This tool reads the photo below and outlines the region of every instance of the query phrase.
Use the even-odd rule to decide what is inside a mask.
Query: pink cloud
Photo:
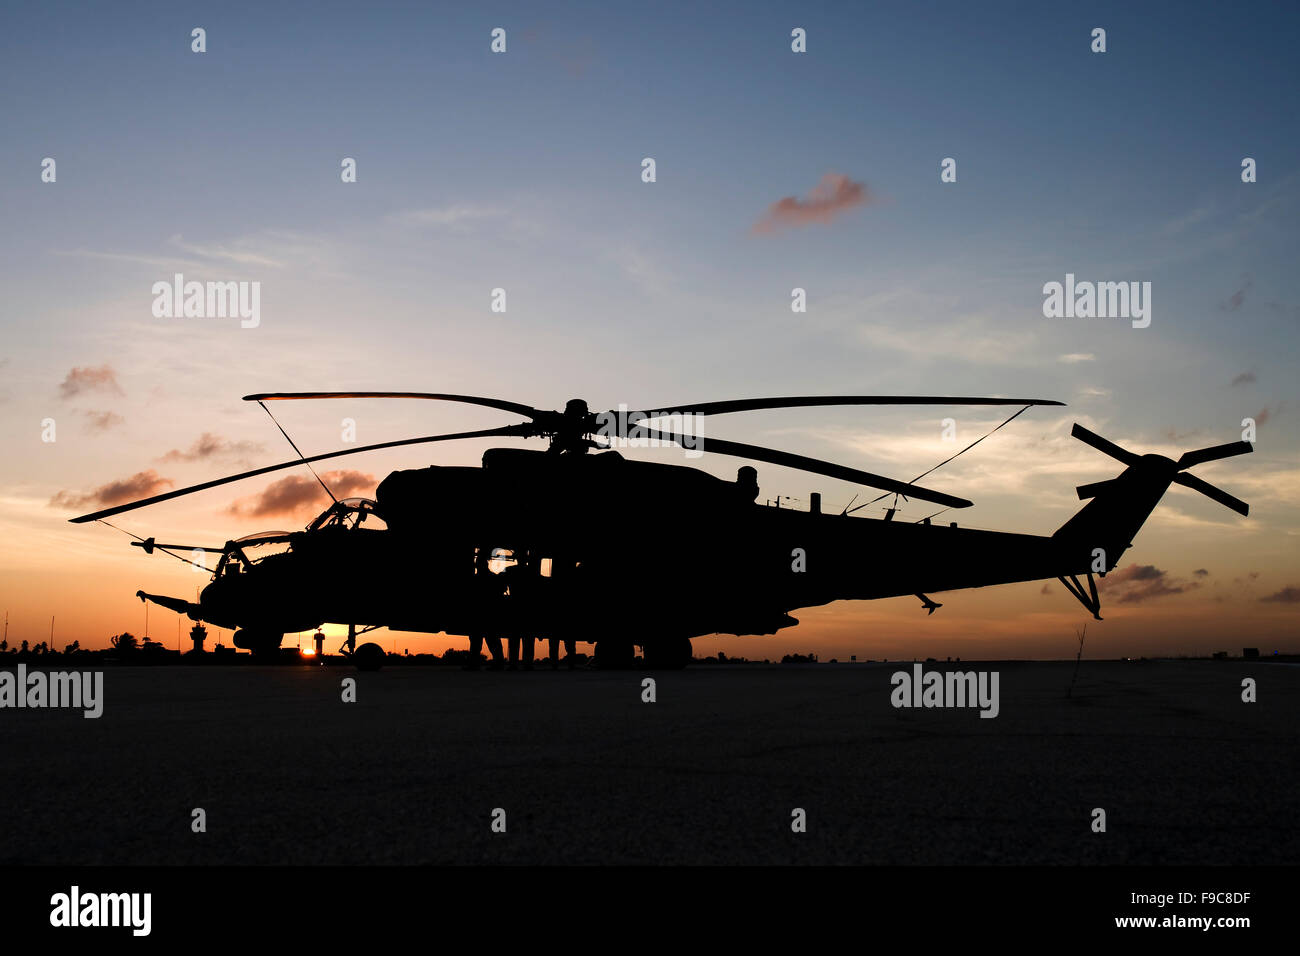
[[[114,370],[108,364],[98,367],[73,367],[60,385],[61,398],[68,399],[87,391],[101,391],[122,396],[123,392],[117,381]]]
[[[261,492],[237,501],[227,509],[228,513],[241,517],[291,517],[321,510],[324,492],[313,477],[292,475],[274,482]],[[372,495],[377,481],[373,475],[353,470],[335,470],[321,473],[321,478],[339,499],[360,494]]]
[[[841,212],[866,202],[870,198],[864,184],[858,183],[839,173],[827,172],[804,200],[789,195],[771,205],[764,216],[750,229],[753,234],[766,234],[782,227],[801,226],[816,223],[828,223]]]
[[[54,496],[48,504],[53,507],[70,508],[78,509],[88,505],[111,506],[159,493],[163,488],[175,484],[172,480],[159,476],[153,469],[136,473],[131,477],[110,482],[88,493],[61,491]]]

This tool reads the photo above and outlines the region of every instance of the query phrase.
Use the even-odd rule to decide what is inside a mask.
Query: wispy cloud
[[[61,397],[66,400],[88,392],[98,392],[123,396],[123,391],[117,381],[115,371],[108,364],[97,367],[73,367],[59,386]]]
[[[873,351],[888,350],[928,363],[956,361],[977,366],[1039,367],[1044,359],[1041,348],[1041,333],[1031,328],[1009,326],[982,315],[970,315],[921,325],[903,322],[861,322],[856,327],[857,338]],[[935,346],[936,341],[952,344],[952,348],[939,350]]]
[[[172,234],[163,245],[188,255],[174,255],[163,252],[107,252],[89,249],[55,250],[55,255],[128,263],[174,272],[230,271],[233,266],[237,274],[246,274],[251,270],[280,270],[293,267],[318,271],[331,270],[338,257],[331,241],[319,237],[281,230],[268,229],[222,241],[188,241],[180,234]]]
[[[1247,274],[1242,276],[1238,283],[1238,287],[1226,301],[1219,304],[1219,310],[1227,312],[1237,312],[1243,304],[1247,294],[1253,287],[1253,277]]]
[[[505,210],[497,207],[468,204],[453,204],[448,206],[411,209],[394,212],[388,217],[390,221],[414,225],[444,227],[454,227],[463,226],[473,222],[503,218],[508,214]]]
[[[227,439],[205,431],[199,438],[194,441],[188,450],[172,449],[158,459],[161,462],[193,462],[224,458],[238,461],[262,451],[264,447],[261,443]]]
[[[1161,232],[1166,235],[1177,235],[1206,219],[1212,211],[1210,206],[1206,205],[1194,208],[1184,215],[1168,222],[1162,227]]]
[[[1270,595],[1258,598],[1262,602],[1293,604],[1300,603],[1300,587],[1288,586]]]
[[[114,427],[124,424],[125,420],[122,416],[110,411],[85,411],[84,415],[89,429],[96,432],[106,431]]]
[[[1127,567],[1114,570],[1098,583],[1098,589],[1114,597],[1119,604],[1136,604],[1155,598],[1182,593],[1199,588],[1199,583],[1173,577],[1166,571],[1151,565],[1132,564]]]
[[[226,261],[243,265],[253,265],[276,269],[284,267],[284,263],[252,249],[255,240],[248,238],[239,239],[230,244],[197,244],[184,241],[180,233],[170,237],[169,244],[206,260]]]
[[[1266,406],[1256,413],[1254,418],[1257,425],[1262,425],[1268,422],[1285,408],[1285,403],[1282,403],[1275,407]]]
[[[660,295],[668,291],[670,284],[669,275],[648,255],[634,244],[624,243],[605,250],[605,258],[615,264],[626,278],[647,294]]]
[[[169,271],[181,271],[202,269],[204,265],[200,260],[177,257],[130,253],[113,253],[84,249],[74,249],[72,250],[57,250],[53,253],[58,256],[85,258],[142,265]]]

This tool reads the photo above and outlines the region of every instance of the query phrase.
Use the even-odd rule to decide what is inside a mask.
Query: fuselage
[[[260,558],[231,552],[199,599],[197,615],[217,626],[283,632],[308,630],[324,623],[383,625],[393,629],[464,635],[486,628],[595,640],[614,626],[627,635],[769,634],[798,622],[789,612],[838,600],[864,600],[1048,578],[1086,571],[1080,557],[1049,537],[787,509],[758,504],[744,473],[731,483],[694,468],[632,461],[612,452],[586,457],[494,448],[479,468],[435,467],[394,473],[381,483],[372,513],[384,526],[338,523],[263,541],[274,552]],[[512,585],[498,572],[518,564]]]

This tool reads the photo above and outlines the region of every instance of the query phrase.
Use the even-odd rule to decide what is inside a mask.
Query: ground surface
[[[0,709],[0,864],[457,863],[1296,863],[1300,858],[1296,787],[1300,779],[1300,666],[1241,662],[1084,663],[1072,699],[1066,699],[1073,663],[962,664],[1000,671],[1001,715],[981,720],[975,710],[902,710],[890,706],[890,674],[908,665],[708,666],[657,674],[657,703],[641,703],[641,672],[472,673],[441,667],[396,667],[362,675],[343,667],[120,667],[105,670],[105,716],[87,721],[79,713]],[[1248,675],[1259,681],[1259,703],[1242,704],[1239,683]],[[340,682],[358,677],[358,702],[341,702]],[[791,833],[791,810],[807,810],[807,833]],[[1088,828],[1095,806],[1107,810],[1106,834]],[[490,815],[505,808],[508,833],[490,833]],[[207,813],[207,833],[190,832],[194,807]]]

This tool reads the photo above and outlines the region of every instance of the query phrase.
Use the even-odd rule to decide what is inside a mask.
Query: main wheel
[[[386,655],[378,643],[368,642],[358,646],[352,655],[353,662],[360,671],[376,671],[381,668]]]

